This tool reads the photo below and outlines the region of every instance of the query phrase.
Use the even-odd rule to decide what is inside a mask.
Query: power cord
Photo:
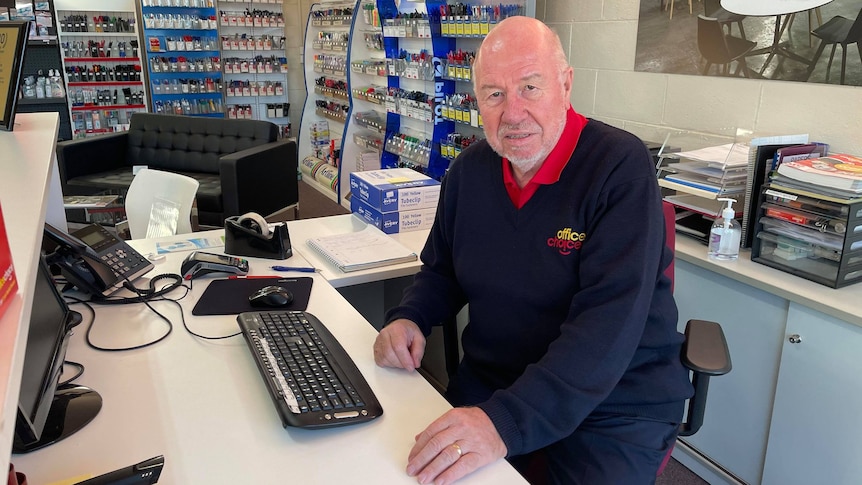
[[[219,336],[209,336],[200,334],[190,329],[185,319],[183,308],[179,301],[186,297],[191,289],[191,281],[187,287],[183,283],[181,275],[171,274],[162,274],[152,278],[149,283],[149,288],[136,288],[130,281],[126,280],[123,285],[127,289],[137,294],[139,296],[122,298],[108,298],[84,300],[68,295],[63,295],[74,304],[82,304],[89,310],[91,317],[85,333],[85,338],[87,345],[95,350],[113,352],[135,350],[148,347],[164,340],[173,331],[173,323],[164,315],[150,305],[151,301],[168,301],[174,303],[179,309],[181,321],[185,330],[191,335],[206,340],[218,340],[231,338],[242,334],[240,332]],[[96,313],[92,305],[132,304],[133,303],[143,303],[154,313],[167,324],[168,329],[163,335],[152,341],[131,347],[115,348],[101,347],[93,342],[91,336],[96,317]],[[161,296],[179,287],[185,288],[186,292],[181,297],[174,299]],[[157,289],[156,282],[164,279],[173,279],[172,283],[165,287]]]
[[[59,386],[63,386],[68,384],[72,382],[78,378],[83,374],[85,369],[83,365],[77,362],[66,360],[64,362],[64,366],[66,365],[74,367],[77,369],[76,373],[71,377],[63,381],[59,382]]]
[[[151,346],[163,340],[172,333],[173,325],[169,319],[155,309],[145,300],[138,300],[144,304],[160,318],[166,322],[167,326],[167,330],[163,335],[152,341],[131,347],[115,348],[102,347],[92,342],[91,335],[96,318],[96,313],[91,303],[96,303],[91,300],[83,300],[66,294],[65,298],[69,299],[74,304],[82,304],[89,310],[91,317],[85,333],[85,339],[88,346],[99,351],[115,352],[135,350]]]

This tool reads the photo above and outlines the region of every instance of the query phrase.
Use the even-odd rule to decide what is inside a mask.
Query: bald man
[[[420,483],[447,484],[505,456],[522,473],[536,455],[543,455],[545,480],[561,484],[653,484],[657,470],[676,437],[685,399],[693,392],[679,357],[683,336],[676,331],[677,311],[665,271],[673,259],[666,245],[660,195],[651,158],[641,140],[631,134],[575,113],[570,103],[573,75],[557,35],[537,19],[515,16],[499,23],[482,42],[473,67],[474,89],[483,119],[486,139],[465,149],[444,178],[436,219],[421,255],[424,265],[398,306],[387,312],[387,323],[373,344],[377,365],[413,370],[420,366],[430,329],[469,304],[469,321],[461,335],[464,357],[446,392],[454,407],[417,434],[405,470]]]

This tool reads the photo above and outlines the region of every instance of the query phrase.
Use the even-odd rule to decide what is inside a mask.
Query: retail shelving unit
[[[220,0],[218,6],[220,41],[225,88],[226,111],[229,118],[252,119],[269,121],[279,125],[283,136],[290,136],[289,107],[287,77],[288,66],[285,51],[284,21],[281,0],[264,0],[248,1]]]
[[[213,0],[141,0],[141,17],[143,25],[143,40],[147,63],[147,77],[149,81],[152,112],[195,116],[224,117],[223,82],[219,46],[218,19]]]
[[[52,1],[36,1],[20,0],[15,2],[18,15],[12,19],[35,20],[36,29],[30,32],[22,73],[22,98],[17,102],[17,113],[58,112],[60,119],[58,140],[71,140],[72,134],[69,109],[63,86],[60,86],[61,95],[49,90],[49,74],[52,69],[62,73],[62,62],[58,40],[54,6]],[[38,87],[40,70],[41,72],[43,85]]]
[[[141,59],[141,42],[135,18],[135,0],[55,0],[68,103],[72,125],[72,137],[78,138],[127,129],[130,116],[135,112],[147,110],[147,98]]]
[[[454,81],[442,78],[443,69],[439,61],[455,48],[455,40],[434,34],[432,13],[446,3],[431,1],[397,4],[392,0],[373,2],[365,0],[359,5],[362,15],[352,36],[349,80],[352,108],[347,130],[341,174],[347,180],[350,172],[379,168],[407,167],[440,179],[449,163],[435,147],[435,140],[443,139],[454,130],[454,123],[439,116],[434,109],[456,90]],[[341,183],[341,204],[349,206],[349,183]],[[376,151],[378,155],[376,164],[369,167]]]
[[[316,4],[312,5],[309,14],[305,40],[304,67],[307,95],[301,118],[300,132],[297,136],[301,171],[303,180],[334,201],[339,201],[339,166],[346,124],[350,108],[347,81],[349,39],[354,21],[355,2]]]
[[[337,8],[330,4],[312,6],[306,40],[306,84],[309,90],[299,140],[301,164],[305,173],[314,175],[312,185],[320,185],[319,173],[325,173],[335,192],[335,200],[349,208],[350,189],[348,179],[351,172],[381,168],[408,167],[440,180],[461,148],[482,137],[481,119],[472,94],[470,62],[482,39],[499,20],[512,15],[535,16],[535,1],[527,0],[504,5],[487,2],[451,5],[439,0],[404,2],[393,0],[359,0],[354,4],[341,6],[356,12],[345,37],[337,37],[332,24],[321,13]],[[346,85],[332,68],[340,57],[325,51],[345,48],[332,42],[346,40]],[[344,128],[329,118],[332,110],[320,110],[326,106],[344,107]],[[319,136],[328,132],[320,128],[320,121],[328,121],[329,144]],[[340,97],[346,87],[347,104]],[[323,70],[313,69],[322,60]]]

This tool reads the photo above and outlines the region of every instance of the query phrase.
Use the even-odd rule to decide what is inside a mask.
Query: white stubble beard
[[[498,127],[497,142],[492,143],[486,134],[490,147],[499,155],[505,158],[521,173],[528,173],[544,161],[559,141],[566,124],[566,117],[564,116],[556,128],[556,134],[549,141],[544,143],[536,154],[528,157],[520,157],[516,155],[508,158],[504,152],[502,142],[498,141],[503,139],[506,131],[519,128],[522,125],[502,125]]]

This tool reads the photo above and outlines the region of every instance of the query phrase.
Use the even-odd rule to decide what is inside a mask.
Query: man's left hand
[[[416,442],[408,457],[407,474],[416,477],[420,484],[434,483],[438,485],[449,484],[486,465],[506,456],[507,449],[491,420],[481,409],[474,407],[452,409],[433,422],[423,431],[416,436]]]

